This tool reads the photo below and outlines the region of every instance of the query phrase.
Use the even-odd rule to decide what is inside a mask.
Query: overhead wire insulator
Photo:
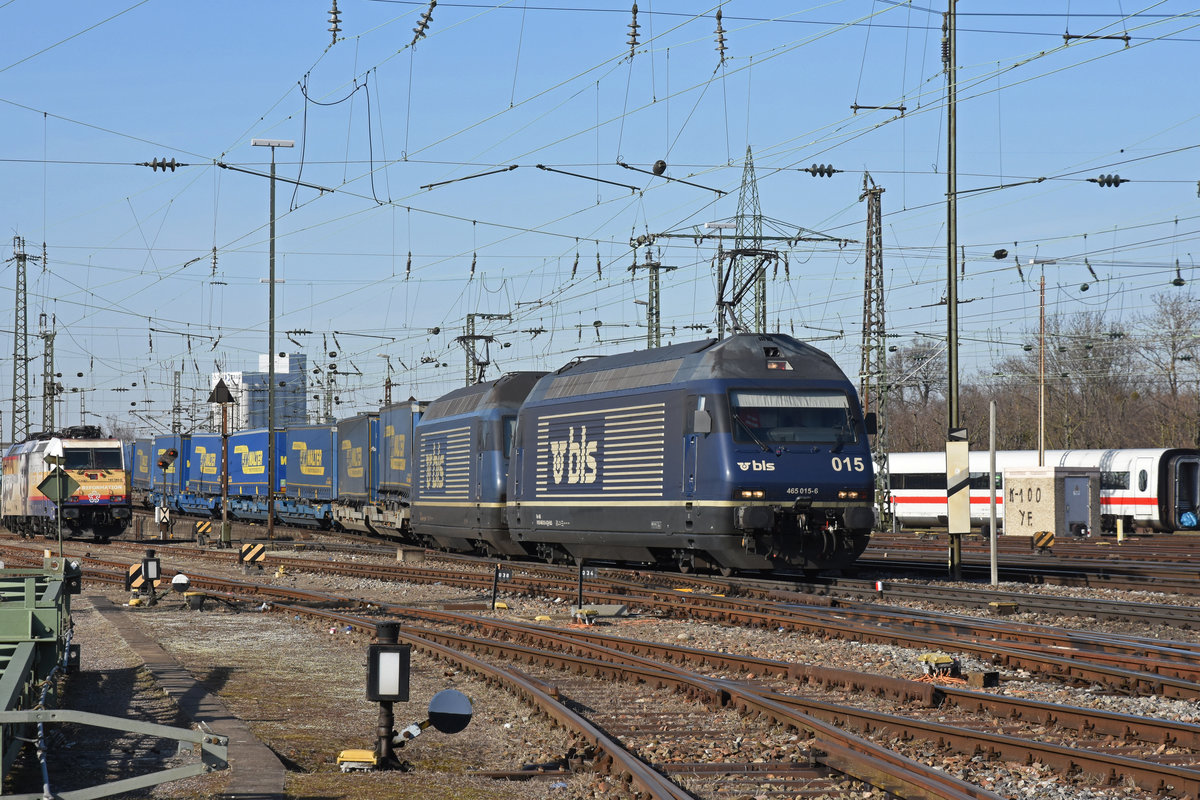
[[[714,32],[716,35],[716,49],[719,54],[720,63],[724,64],[726,60],[726,49],[725,32],[722,26],[722,12],[719,7],[716,13],[716,28]]]
[[[151,162],[142,162],[138,165],[150,167],[152,171],[156,171],[161,168],[164,172],[168,170],[174,172],[177,167],[189,165],[180,163],[173,158],[171,160],[154,158]]]
[[[329,19],[330,25],[329,30],[332,36],[331,45],[336,44],[338,34],[341,30],[339,12],[337,5],[337,0],[332,0],[332,6],[329,12]]]
[[[414,37],[409,46],[415,46],[418,40],[426,36],[426,30],[431,20],[433,10],[437,4],[437,0],[430,0],[430,4],[427,10],[423,12],[416,27],[413,28]]]
[[[1090,182],[1096,183],[1102,187],[1116,187],[1123,183],[1130,181],[1130,179],[1123,179],[1117,174],[1102,174],[1095,178],[1086,179]]]
[[[633,59],[638,42],[637,35],[640,27],[637,21],[638,8],[636,2],[632,6],[632,19],[629,25],[629,36],[628,43],[630,47],[630,58]]]
[[[944,66],[948,69],[950,61],[950,53],[949,32],[948,15],[943,12],[943,23],[942,30],[943,36],[941,42],[941,55]]]
[[[819,164],[814,164],[807,168],[801,168],[801,171],[807,172],[814,177],[829,177],[843,170],[834,169],[833,165]]]

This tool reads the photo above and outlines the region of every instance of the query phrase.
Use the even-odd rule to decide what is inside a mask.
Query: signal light
[[[173,448],[168,448],[161,453],[156,465],[164,471],[169,469],[178,456],[178,451]]]
[[[1131,181],[1128,179],[1123,179],[1117,174],[1102,174],[1095,178],[1086,179],[1090,182],[1096,183],[1102,187],[1116,187],[1123,183]]]

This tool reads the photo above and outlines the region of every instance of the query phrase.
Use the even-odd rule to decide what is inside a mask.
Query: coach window
[[[1138,491],[1146,491],[1148,483],[1148,474],[1146,470],[1140,470],[1138,477]]]

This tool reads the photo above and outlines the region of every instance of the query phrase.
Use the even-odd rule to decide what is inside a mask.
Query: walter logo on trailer
[[[588,440],[587,426],[580,426],[579,438],[576,440],[575,427],[571,425],[568,429],[567,440],[551,441],[552,469],[554,483],[583,484],[595,483],[598,475],[598,466],[596,454],[598,442]]]

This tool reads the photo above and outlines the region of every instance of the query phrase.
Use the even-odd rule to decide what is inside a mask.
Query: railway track
[[[765,786],[789,792],[804,783],[837,792],[849,775],[882,788],[900,787],[900,796],[993,796],[988,794],[923,794],[917,783],[892,784],[861,766],[843,770],[854,747],[827,743],[819,723],[854,729],[901,751],[909,740],[941,753],[986,754],[986,759],[1037,761],[1102,782],[1124,774],[1148,791],[1197,796],[1199,728],[1195,725],[1020,699],[948,685],[937,686],[857,672],[829,670],[604,635],[596,630],[547,631],[545,626],[433,609],[370,603],[365,599],[242,582],[234,584],[188,571],[194,586],[208,586],[214,594],[265,599],[282,610],[325,615],[369,631],[381,615],[404,620],[405,633],[492,664],[507,662],[559,704],[579,713],[623,746],[701,796]],[[1194,692],[1195,647],[1179,644],[1072,635],[1068,662],[1049,630],[989,622],[987,629],[965,628],[967,620],[889,609],[892,626],[951,634],[951,649],[973,637],[993,653],[1020,652],[1023,659],[1039,659],[1047,678],[1107,682],[1112,691]],[[734,624],[831,631],[831,626],[854,623],[837,635],[861,637],[883,628],[879,611],[836,598],[808,597],[821,605],[800,606],[778,589],[732,587],[729,580],[713,581],[714,587],[746,592],[746,597],[708,596],[678,587],[645,587],[654,576],[615,574],[605,587],[589,587],[588,601],[624,601],[646,612]],[[289,571],[316,570],[346,576],[449,582],[482,594],[492,581],[487,571],[372,565],[288,558]],[[573,597],[572,571],[539,566],[527,575],[518,568],[508,592]],[[774,721],[768,729],[751,731],[714,758],[714,719],[731,710]],[[631,781],[630,768],[596,742],[590,742],[570,757],[616,772]],[[122,564],[85,559],[89,576],[123,578]],[[634,687],[623,701],[603,693],[620,679]],[[1135,662],[1129,652],[1142,647],[1144,661]],[[671,576],[672,583],[700,580],[691,576]],[[867,759],[877,770],[882,762],[877,752]],[[879,699],[887,696],[894,708],[879,709]],[[762,600],[771,594],[778,596],[771,609]],[[933,645],[928,631],[914,638]]]

